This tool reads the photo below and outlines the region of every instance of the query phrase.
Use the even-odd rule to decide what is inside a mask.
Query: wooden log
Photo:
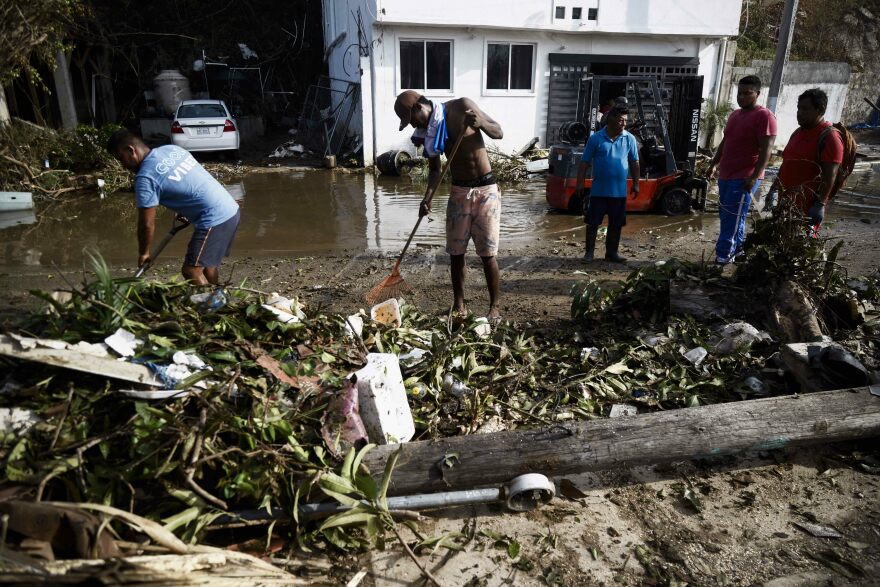
[[[390,487],[390,494],[445,491],[504,483],[523,473],[538,473],[554,476],[643,465],[846,440],[880,435],[880,386],[785,396],[674,410],[635,416],[556,425],[535,429],[466,436],[376,447],[363,460],[374,475],[380,475],[388,456],[401,449]]]

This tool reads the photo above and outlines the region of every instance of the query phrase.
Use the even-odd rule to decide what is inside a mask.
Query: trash
[[[827,538],[841,538],[844,536],[834,528],[806,522],[794,522],[792,524],[816,537]]]
[[[97,357],[109,357],[108,346],[104,343],[88,343],[84,341],[80,341],[74,345],[67,344],[67,348],[87,355],[91,355]]]
[[[104,339],[104,343],[122,357],[133,357],[135,352],[144,342],[128,331],[123,328],[119,328],[112,334]]]
[[[381,324],[398,328],[402,325],[400,309],[400,304],[396,298],[392,298],[372,307],[370,311],[370,315],[372,320]]]
[[[837,345],[821,347],[817,345],[810,345],[807,350],[810,368],[817,372],[820,378],[833,388],[840,388],[865,386],[869,384],[869,377],[868,372],[864,365],[846,349]]]
[[[748,376],[744,381],[745,386],[753,393],[757,394],[762,395],[766,393],[766,389],[764,384],[759,378],[752,376]]]
[[[198,310],[203,313],[211,313],[225,306],[228,300],[223,289],[218,287],[212,292],[208,292],[197,294],[190,296],[190,302],[197,306]]]
[[[600,356],[600,350],[596,347],[585,347],[581,349],[580,358],[581,362],[584,362],[588,360],[597,360]]]
[[[61,340],[34,338],[22,336],[10,333],[9,336],[18,342],[19,346],[24,350],[30,350],[38,347],[59,350],[63,350],[68,348],[68,344]]]
[[[24,434],[32,427],[41,421],[33,410],[15,408],[0,408],[0,435],[6,435],[13,434],[19,436]]]
[[[549,170],[549,160],[545,158],[526,162],[525,166],[527,171],[530,173],[537,173]]]
[[[70,349],[59,350],[52,348],[33,348],[29,350],[22,350],[18,342],[10,335],[0,335],[0,354],[20,359],[37,362],[96,375],[159,387],[163,385],[161,381],[154,376],[150,369],[144,366],[109,358],[98,357],[92,354],[86,354]]]
[[[202,359],[193,353],[185,353],[181,351],[177,351],[172,356],[172,360],[175,364],[190,367],[197,370],[206,369],[204,368],[210,369]]]
[[[499,432],[507,430],[508,426],[501,417],[496,415],[491,417],[479,427],[476,431],[477,434],[487,434]]]
[[[352,338],[358,338],[362,336],[364,322],[363,317],[359,314],[354,314],[347,317],[345,327],[347,334]]]
[[[174,389],[152,390],[132,390],[120,389],[119,393],[136,399],[153,400],[175,399],[185,397],[197,391],[196,387],[188,389]]]
[[[408,442],[416,432],[397,356],[385,353],[370,353],[367,357],[367,365],[355,373],[359,398],[360,415],[371,441],[380,444]]]
[[[271,293],[262,307],[276,316],[279,322],[286,323],[293,323],[302,321],[305,317],[299,304],[296,299],[292,300],[280,295],[277,293]]]
[[[476,334],[482,338],[486,338],[490,336],[492,329],[487,317],[479,317],[475,319],[475,324],[473,329]]]
[[[293,141],[289,141],[277,147],[272,153],[267,156],[270,158],[284,158],[302,154],[306,151],[304,146]]]
[[[662,335],[653,335],[645,337],[644,342],[650,347],[654,348],[663,344],[669,341],[669,337]]]
[[[356,374],[344,380],[343,389],[330,400],[322,418],[321,434],[330,452],[338,458],[343,457],[353,446],[357,451],[368,442],[368,436],[363,421],[360,415],[358,386]]]
[[[754,342],[763,341],[771,341],[771,336],[765,332],[760,331],[749,323],[741,321],[737,321],[725,325],[717,331],[718,340],[714,344],[714,350],[717,354],[724,355],[732,353],[736,351],[744,351],[749,349]]]
[[[609,414],[609,418],[613,418],[629,416],[634,416],[638,414],[638,407],[630,404],[612,404]]]
[[[443,391],[457,398],[461,398],[473,393],[473,390],[463,383],[450,373],[446,373],[443,377],[442,387]]]
[[[702,347],[695,347],[687,352],[683,355],[687,360],[696,366],[700,365],[705,358],[708,354],[707,350]]]
[[[576,486],[573,482],[566,478],[563,478],[560,482],[560,494],[570,500],[578,500],[587,498],[588,496]]]
[[[408,367],[411,367],[419,363],[429,352],[420,348],[412,348],[411,350],[398,356],[400,363],[404,364]]]

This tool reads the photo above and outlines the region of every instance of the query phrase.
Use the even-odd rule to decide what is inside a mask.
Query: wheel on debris
[[[682,188],[672,188],[665,191],[661,196],[659,203],[659,210],[663,213],[669,216],[676,216],[688,214],[691,210],[691,200],[690,193]]]

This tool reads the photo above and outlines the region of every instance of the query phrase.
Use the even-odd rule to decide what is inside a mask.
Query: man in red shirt
[[[828,99],[825,91],[816,88],[808,90],[799,96],[797,111],[798,128],[792,134],[783,152],[783,161],[773,188],[778,187],[782,197],[792,200],[802,213],[810,219],[812,237],[817,237],[836,176],[843,159],[844,147],[840,133],[833,129],[831,123],[824,120]]]
[[[716,249],[716,264],[726,264],[732,262],[742,246],[745,236],[745,225],[753,194],[759,186],[770,158],[777,132],[776,118],[769,110],[757,104],[761,83],[758,77],[751,75],[741,79],[738,85],[737,101],[740,109],[733,112],[726,123],[723,139],[710,163],[707,174],[710,179],[714,178],[716,168],[720,161],[720,170],[718,179],[720,228]]]

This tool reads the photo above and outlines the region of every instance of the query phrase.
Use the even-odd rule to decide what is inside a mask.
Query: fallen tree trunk
[[[880,435],[880,385],[800,395],[777,397],[667,411],[635,416],[557,425],[536,429],[459,437],[376,447],[363,460],[373,474],[381,474],[388,456],[401,449],[390,487],[390,494],[443,491],[504,483],[521,474],[533,472],[553,476],[731,454],[854,439]]]

